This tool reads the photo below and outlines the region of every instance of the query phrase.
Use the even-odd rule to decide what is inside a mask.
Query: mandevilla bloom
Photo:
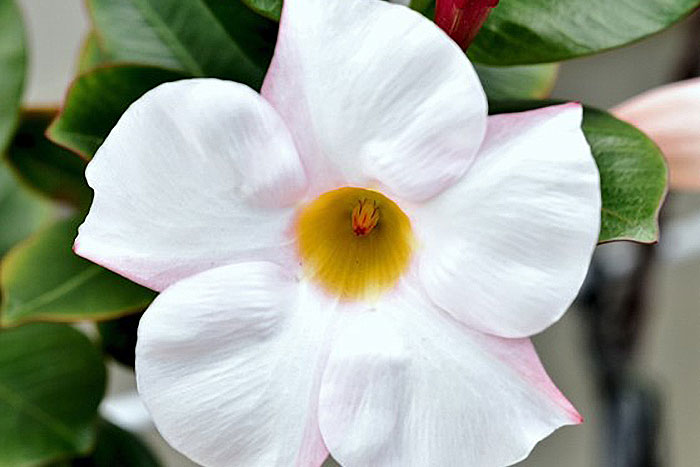
[[[585,276],[598,234],[601,208],[598,173],[582,130],[580,105],[570,104],[524,113],[487,117],[486,99],[473,68],[459,47],[434,24],[406,7],[374,0],[287,0],[284,5],[277,48],[260,96],[241,84],[210,79],[187,80],[162,85],[136,101],[122,117],[88,167],[87,178],[96,195],[75,245],[77,253],[162,293],[144,314],[139,327],[136,369],[139,392],[166,440],[193,460],[207,466],[319,466],[330,452],[345,467],[394,466],[508,465],[524,458],[538,441],[562,425],[580,423],[580,415],[548,378],[528,337],[557,321],[572,301]]]
[[[638,127],[650,136],[661,148],[669,164],[670,184],[671,189],[682,190],[700,191],[700,77],[665,86],[649,91],[635,97],[615,108],[613,112],[617,117]]]

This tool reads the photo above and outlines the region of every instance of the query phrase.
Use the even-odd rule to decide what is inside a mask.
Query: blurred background
[[[674,193],[666,206],[660,244],[649,254],[644,247],[621,243],[600,246],[596,265],[609,277],[624,279],[608,281],[608,287],[627,287],[626,277],[647,257],[653,257],[644,265],[645,273],[634,285],[647,313],[639,330],[633,360],[634,370],[655,395],[658,409],[661,441],[657,455],[664,459],[664,466],[700,466],[700,195]],[[600,465],[609,433],[604,426],[604,417],[609,407],[604,400],[597,380],[595,363],[591,359],[591,338],[585,306],[579,305],[569,312],[562,321],[535,339],[541,358],[553,379],[586,419],[582,426],[564,428],[542,442],[523,466],[550,466],[587,467]],[[677,79],[689,39],[698,37],[696,16],[665,32],[635,45],[593,57],[565,62],[552,97],[564,99],[573,96],[591,105],[607,109],[641,92]],[[82,0],[20,0],[28,27],[30,54],[30,72],[25,94],[25,107],[54,107],[60,104],[73,75],[80,47],[88,31],[88,20]],[[166,445],[151,426],[135,394],[133,374],[116,363],[110,366],[109,397],[102,407],[103,415],[122,427],[142,433],[167,466],[180,467],[193,465]],[[624,412],[630,400],[617,407]]]

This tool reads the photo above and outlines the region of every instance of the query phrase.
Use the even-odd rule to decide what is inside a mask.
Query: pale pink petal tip
[[[697,78],[657,88],[639,95],[612,109],[613,115],[637,127],[648,135],[660,147],[668,162],[670,175],[670,188],[677,190],[700,191],[700,78]]]
[[[460,325],[413,292],[404,290],[395,297],[377,304],[377,312],[358,313],[342,323],[323,375],[320,394],[319,419],[321,432],[332,455],[343,465],[511,465],[527,457],[537,443],[562,426],[581,424],[583,418],[554,385],[542,366],[529,339],[504,339],[485,334]],[[484,446],[499,446],[495,450]]]
[[[475,162],[460,182],[416,210],[418,233],[424,246],[419,258],[421,281],[434,302],[464,324],[486,333],[511,338],[526,337],[539,333],[560,319],[569,308],[581,287],[599,236],[601,200],[600,177],[589,145],[581,128],[582,108],[579,103],[571,103],[523,112],[496,115],[489,118],[487,134]]]

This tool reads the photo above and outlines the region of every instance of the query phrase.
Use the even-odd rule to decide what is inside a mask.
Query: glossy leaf
[[[20,185],[4,162],[0,160],[0,257],[6,253],[9,249],[32,233],[48,220],[50,212],[50,208],[43,200]]]
[[[606,112],[588,108],[585,113],[583,128],[596,159],[601,175],[601,186],[603,203],[600,242],[606,242],[616,240],[632,240],[644,243],[652,243],[658,241],[658,213],[667,191],[668,172],[663,155],[656,144],[636,128],[615,118]]]
[[[90,456],[61,462],[50,467],[157,467],[161,465],[156,458],[144,444],[134,435],[104,420],[99,421],[97,431],[97,443],[94,451]]]
[[[116,61],[158,66],[175,70],[194,76],[218,77],[242,82],[255,87],[260,86],[273,52],[277,28],[276,24],[256,14],[239,0],[88,0],[89,9],[103,50]]]
[[[46,138],[44,134],[49,124],[56,115],[56,111],[25,111],[22,116],[20,125],[8,150],[7,159],[14,169],[16,174],[27,184],[39,192],[53,199],[67,202],[77,207],[83,208],[88,207],[93,194],[86,183],[84,175],[86,162],[75,154],[54,144]]]
[[[146,307],[156,294],[74,254],[71,248],[81,219],[73,218],[58,222],[35,235],[9,252],[5,258],[0,276],[0,284],[3,301],[0,310],[0,324],[13,325],[31,321],[69,321],[110,319],[139,311]]]
[[[584,108],[583,130],[590,145],[600,173],[602,198],[601,229],[599,240],[602,243],[619,240],[628,240],[644,243],[655,243],[658,239],[658,213],[666,194],[668,173],[665,161],[659,147],[639,130],[603,111],[591,108]],[[542,107],[554,103],[540,101],[491,103],[491,113],[514,112]]]
[[[505,67],[493,67],[482,65],[476,65],[475,67],[489,100],[526,99],[541,99],[548,97],[556,81],[559,67],[555,64]]]
[[[105,369],[99,352],[83,334],[67,325],[47,324],[34,324],[11,329],[0,329],[0,466],[30,466],[39,465],[58,458],[86,454],[94,445],[96,412],[105,390]]]
[[[493,11],[469,49],[469,56],[476,62],[492,65],[516,65],[554,62],[592,54],[628,44],[665,29],[691,13],[700,4],[700,0],[502,0]]]
[[[1,0],[0,5],[0,153],[3,152],[17,124],[20,103],[24,80],[26,63],[26,55],[23,22],[19,11],[13,0]]]
[[[47,134],[52,141],[76,152],[87,159],[91,158],[129,105],[149,90],[165,82],[182,79],[187,76],[177,72],[151,67],[125,65],[93,69],[75,80],[66,97],[63,110],[49,128]]]

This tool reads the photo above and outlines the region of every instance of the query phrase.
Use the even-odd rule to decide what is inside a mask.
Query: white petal
[[[318,192],[344,185],[376,187],[408,200],[423,200],[443,190],[463,174],[472,160],[483,138],[486,122],[486,99],[474,69],[458,46],[434,24],[416,12],[402,6],[374,0],[295,0],[284,3],[277,47],[262,93],[280,113],[290,127],[314,190]]]
[[[165,290],[153,303],[140,322],[136,355],[136,371],[139,391],[160,432],[171,445],[196,462],[206,466],[287,467],[318,467],[328,455],[318,430],[317,409],[321,365],[325,363],[323,339],[333,313],[308,289],[299,287],[277,266],[270,263],[243,263],[210,270],[179,282]]]
[[[377,305],[376,311],[346,316],[345,326],[335,341],[321,383],[319,414],[321,432],[331,454],[345,467],[503,466],[516,462],[527,456],[537,442],[562,425],[581,423],[581,417],[555,387],[544,371],[529,339],[510,340],[487,335],[467,328],[435,308],[427,298],[405,289]]]
[[[459,183],[417,211],[414,225],[424,247],[420,259],[420,274],[423,283],[434,302],[468,325],[483,331],[506,337],[525,337],[541,331],[559,319],[574,299],[584,279],[599,232],[601,203],[598,171],[581,128],[582,110],[576,103],[529,112],[491,117],[485,141],[474,165]]]
[[[635,97],[612,110],[617,117],[634,125],[643,131],[659,145],[667,159],[669,167],[671,189],[700,191],[700,77],[655,89]]]
[[[76,253],[147,286],[160,290],[179,279],[221,264],[253,259],[280,259],[284,245],[291,243],[286,232],[292,213],[288,206],[299,198],[306,186],[305,175],[288,130],[273,108],[254,91],[240,84],[210,79],[197,79],[164,84],[147,93],[127,110],[88,166],[86,176],[95,193],[93,204],[75,245]]]

